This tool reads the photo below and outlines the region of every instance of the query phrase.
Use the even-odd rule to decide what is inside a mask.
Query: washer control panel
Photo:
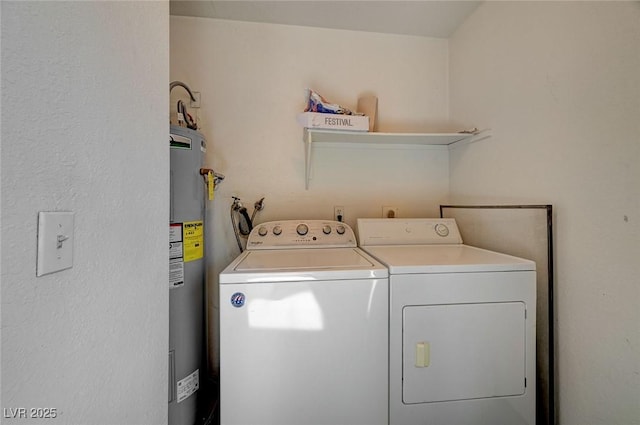
[[[356,237],[351,227],[342,222],[322,220],[284,220],[257,224],[249,235],[247,243],[247,250],[266,249],[309,248],[352,247],[357,247]]]

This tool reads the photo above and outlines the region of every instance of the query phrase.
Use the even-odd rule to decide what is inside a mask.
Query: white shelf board
[[[399,147],[404,145],[425,146],[439,146],[451,148],[460,142],[471,142],[479,133],[388,133],[311,129],[305,128],[304,132],[305,152],[305,188],[308,189],[311,176],[312,153],[314,144],[323,143],[334,145],[352,146],[356,144],[375,146]]]
[[[450,145],[471,138],[475,134],[463,133],[387,133],[346,131],[332,130],[306,129],[307,133],[305,139],[311,143],[352,143],[375,144],[404,144],[427,145]]]

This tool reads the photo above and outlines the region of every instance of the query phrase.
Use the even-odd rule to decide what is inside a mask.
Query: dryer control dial
[[[442,237],[445,237],[449,235],[449,229],[446,225],[442,223],[439,223],[435,225],[435,228],[434,228],[437,234]]]
[[[324,225],[322,229],[323,233],[327,235],[331,233],[331,227],[328,225]]]

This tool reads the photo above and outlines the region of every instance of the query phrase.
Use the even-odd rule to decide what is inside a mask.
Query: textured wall
[[[168,3],[159,2],[1,2],[2,39],[2,299],[2,408],[56,408],[56,419],[46,423],[91,424],[159,424],[166,422],[167,396],[168,299],[167,278],[168,165],[167,123],[169,46]],[[37,212],[54,210],[75,210],[74,268],[40,278],[35,277]],[[15,423],[42,423],[42,419],[15,419]]]
[[[460,121],[493,128],[492,138],[451,152],[451,190],[454,203],[553,203],[555,216],[558,400],[560,424],[567,425],[640,424],[640,246],[640,13],[640,2],[485,2],[451,38],[451,115]]]

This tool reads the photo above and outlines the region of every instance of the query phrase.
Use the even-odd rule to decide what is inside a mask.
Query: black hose
[[[252,223],[252,222],[246,209],[246,208],[243,207],[238,211],[244,219],[245,223],[247,227],[247,230],[243,230],[242,225],[242,221],[239,222],[239,230],[242,235],[246,236],[250,234],[253,228]]]

